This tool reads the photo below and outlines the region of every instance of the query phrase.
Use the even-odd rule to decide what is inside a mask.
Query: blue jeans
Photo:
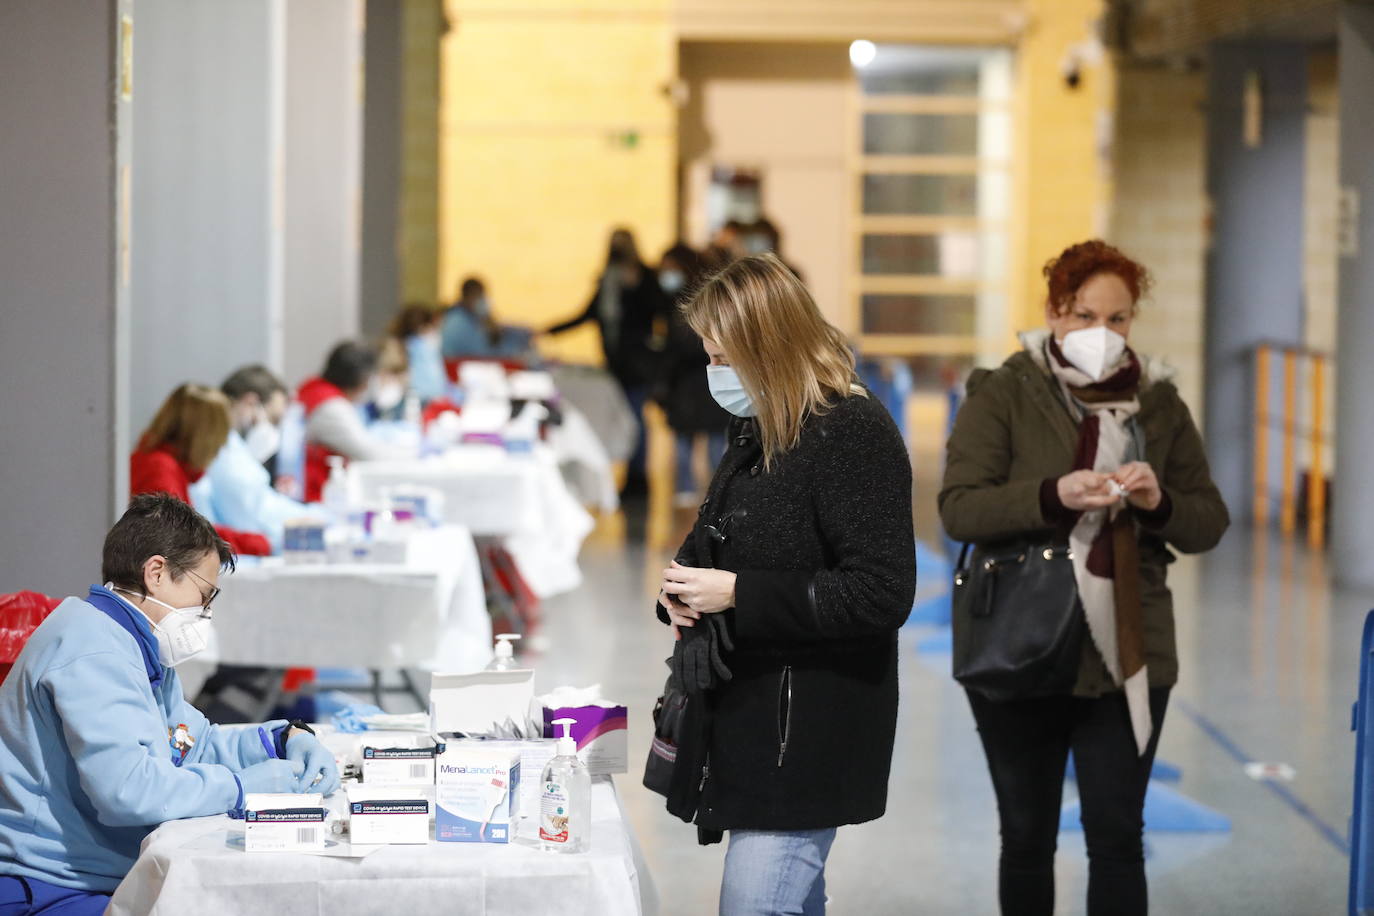
[[[836,834],[836,828],[798,831],[731,830],[720,897],[720,916],[824,916],[826,905],[824,873],[825,863]]]
[[[697,433],[685,432],[677,432],[676,437],[676,481],[675,492],[680,493],[696,492],[697,488],[693,466],[693,454]],[[723,430],[718,432],[707,433],[709,466],[713,471],[725,451],[725,434]]]
[[[10,876],[0,876],[0,916],[100,916],[109,904],[111,895],[61,887],[31,878],[21,878]]]

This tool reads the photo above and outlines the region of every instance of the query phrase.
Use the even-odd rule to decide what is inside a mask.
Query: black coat
[[[716,473],[697,522],[678,554],[679,563],[700,566],[703,555],[737,574],[736,607],[725,612],[736,648],[724,657],[734,679],[704,693],[710,764],[695,821],[703,829],[814,829],[868,821],[884,814],[898,703],[896,632],[910,613],[916,586],[910,463],[902,438],[886,409],[873,397],[849,396],[828,413],[807,421],[800,442],[765,472],[752,421],[732,421],[730,446]],[[686,747],[678,763],[703,756]],[[723,542],[706,531],[708,524],[725,535]]]
[[[701,338],[690,328],[678,309],[674,308],[670,314],[666,348],[662,360],[662,372],[656,394],[666,413],[669,426],[678,433],[725,433],[732,416],[718,405],[710,393],[706,370],[709,360],[703,348]]]
[[[551,327],[547,333],[558,334],[591,321],[595,322],[600,330],[607,369],[626,388],[649,386],[653,381],[657,356],[652,347],[655,322],[666,314],[668,301],[660,289],[655,272],[641,264],[638,285],[620,289],[619,314],[613,318],[604,314],[601,305],[601,284],[605,279],[599,282],[583,312],[574,318]]]

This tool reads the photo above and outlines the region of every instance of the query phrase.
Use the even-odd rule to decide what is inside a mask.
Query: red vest
[[[328,458],[337,454],[324,446],[307,439],[305,450],[303,492],[305,502],[319,502],[322,498],[322,489],[329,476]],[[328,381],[317,377],[308,380],[302,384],[297,393],[297,400],[302,404],[307,424],[311,414],[321,405],[336,398],[345,398],[343,391]]]

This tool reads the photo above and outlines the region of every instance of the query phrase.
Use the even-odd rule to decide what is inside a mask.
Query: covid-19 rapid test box
[[[519,815],[519,790],[521,779],[520,753],[514,750],[485,749],[461,742],[448,742],[444,750],[436,759],[436,804],[435,839],[442,842],[509,843],[515,832]]]
[[[371,786],[354,784],[348,787],[349,831],[351,843],[358,845],[397,844],[427,844],[429,840],[430,801],[425,787]]]
[[[433,785],[435,781],[435,761],[440,748],[435,742],[426,738],[417,738],[411,742],[403,738],[398,741],[389,741],[385,745],[364,743],[361,749],[362,769],[362,781],[369,786]]]
[[[250,793],[245,796],[245,849],[250,852],[294,852],[323,850],[325,845],[326,813],[322,795],[317,793],[295,794],[270,794]]]

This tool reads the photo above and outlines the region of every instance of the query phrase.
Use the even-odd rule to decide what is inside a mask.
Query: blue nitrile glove
[[[319,792],[323,795],[329,795],[339,788],[341,782],[334,757],[316,737],[306,732],[297,732],[287,740],[286,747],[288,762],[299,762],[304,766],[299,778],[298,792]]]
[[[265,761],[242,770],[238,774],[244,793],[297,793],[301,791],[299,784],[304,768],[302,761],[273,759]]]

